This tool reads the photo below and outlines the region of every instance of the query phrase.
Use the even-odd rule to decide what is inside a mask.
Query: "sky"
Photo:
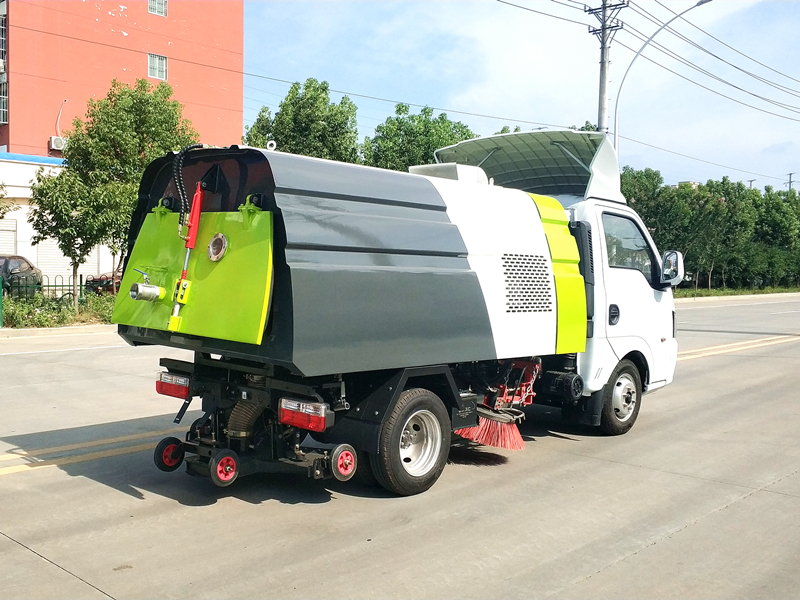
[[[477,135],[491,135],[507,125],[528,130],[544,126],[554,129],[598,121],[600,43],[587,29],[599,21],[574,0],[508,0],[517,7],[494,0],[405,2],[317,2],[245,1],[244,48],[244,124],[251,125],[263,104],[275,112],[292,83],[311,77],[329,82],[333,102],[346,93],[356,105],[360,142],[394,112],[395,102],[431,107],[469,126]],[[609,131],[614,132],[614,103],[619,101],[619,165],[660,170],[666,184],[728,177],[754,187],[788,189],[789,172],[800,183],[800,10],[800,1],[715,0],[694,8],[669,25],[700,48],[662,29],[632,66],[634,54],[663,23],[695,4],[697,0],[634,0],[617,15],[623,26],[612,41],[609,92]],[[706,72],[700,72],[657,50],[656,43]],[[630,65],[624,88],[618,96],[620,82]],[[589,8],[601,6],[601,0],[589,0]]]

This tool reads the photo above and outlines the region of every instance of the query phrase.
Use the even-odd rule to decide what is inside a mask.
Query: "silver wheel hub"
[[[612,406],[617,420],[621,422],[626,422],[632,417],[638,398],[636,385],[632,377],[627,374],[622,374],[616,381],[612,396]]]
[[[427,410],[420,410],[410,416],[403,427],[399,445],[399,454],[402,466],[409,475],[416,476],[424,476],[435,467],[441,451],[442,439],[440,424],[434,414]]]

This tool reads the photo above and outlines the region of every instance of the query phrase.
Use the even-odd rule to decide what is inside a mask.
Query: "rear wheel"
[[[604,392],[604,402],[601,415],[600,430],[609,435],[622,435],[631,429],[637,419],[641,404],[642,390],[641,378],[638,369],[630,360],[622,360],[615,369]]]
[[[166,472],[170,472],[179,468],[184,459],[185,454],[183,444],[178,438],[172,437],[167,437],[160,441],[154,452],[154,462],[158,469]]]
[[[219,487],[226,487],[232,484],[238,477],[240,469],[240,463],[238,455],[232,450],[225,449],[217,452],[209,461],[209,472],[212,482]]]
[[[450,421],[445,407],[439,397],[425,389],[418,388],[404,391],[397,400],[388,418],[381,428],[379,447],[379,453],[370,456],[371,466],[378,483],[389,491],[402,495],[413,495],[426,491],[437,481],[445,466],[449,452],[451,432]]]

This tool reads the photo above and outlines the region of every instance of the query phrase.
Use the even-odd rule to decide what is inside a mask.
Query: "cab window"
[[[654,262],[652,252],[645,238],[634,221],[626,217],[612,214],[604,213],[602,217],[606,243],[608,266],[614,268],[626,268],[640,271],[651,286],[653,282],[653,268]]]
[[[24,260],[20,260],[19,263],[19,269],[21,273],[31,270],[31,266],[28,262]]]

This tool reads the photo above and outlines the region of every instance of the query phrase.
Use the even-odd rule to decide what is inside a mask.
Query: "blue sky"
[[[355,96],[359,94],[440,108],[482,136],[493,134],[506,124],[529,130],[541,124],[564,126],[597,121],[599,43],[585,25],[598,23],[573,0],[508,0],[515,4],[581,23],[571,23],[490,0],[417,2],[319,2],[245,1],[244,86],[244,122],[250,125],[263,104],[275,111],[290,85],[267,78],[301,82],[310,77],[329,82],[331,89],[348,92],[357,106],[360,139],[394,112],[394,103]],[[785,190],[789,171],[800,182],[800,43],[800,1],[714,0],[687,13],[687,20],[766,67],[759,65],[680,20],[672,24],[676,30],[726,61],[785,88],[781,91],[744,74],[663,30],[654,41],[720,78],[742,88],[738,90],[714,80],[649,47],[631,69],[620,98],[620,135],[673,153],[624,139],[620,141],[620,163],[638,168],[650,167],[660,170],[667,183],[728,177]],[[697,2],[693,0],[636,0],[618,16],[626,24],[611,46],[610,127],[613,131],[613,108],[621,78],[642,42],[634,37],[635,29],[648,37],[659,27],[641,14],[642,9],[663,22]],[[720,93],[763,110],[746,107],[695,85],[647,61],[645,57]],[[673,154],[683,154],[724,166],[717,166]],[[753,94],[785,104],[778,108]],[[791,119],[764,113],[765,109]],[[598,7],[600,0],[586,3]]]

